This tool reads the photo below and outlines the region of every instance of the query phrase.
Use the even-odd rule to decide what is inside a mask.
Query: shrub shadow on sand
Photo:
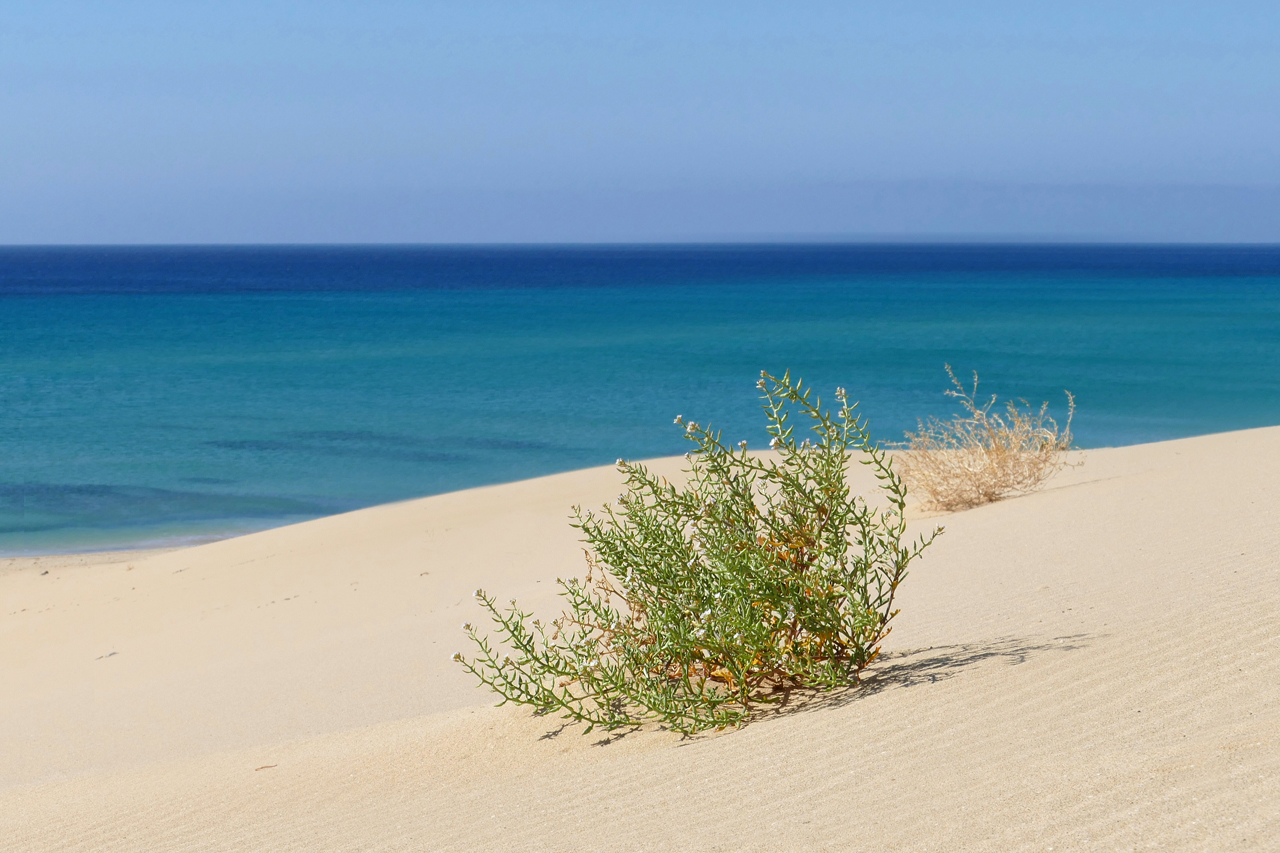
[[[1070,652],[1087,648],[1098,635],[1076,634],[1050,638],[1000,638],[989,641],[957,644],[885,653],[865,672],[860,685],[827,691],[796,690],[782,696],[778,704],[761,710],[755,717],[757,721],[804,711],[840,707],[888,690],[913,688],[945,681],[975,667],[992,665],[1015,666],[1042,655]]]
[[[848,706],[857,701],[889,690],[914,688],[943,682],[975,667],[986,666],[1016,666],[1044,655],[1077,651],[1087,648],[1098,636],[1094,634],[1077,634],[1050,638],[999,638],[995,640],[888,652],[867,669],[859,685],[829,690],[797,689],[778,695],[776,704],[758,707],[748,724],[800,713]],[[592,745],[605,746],[644,731],[658,731],[661,726],[650,725],[604,732]],[[558,721],[538,738],[549,741],[566,733],[579,733],[582,727],[574,721]],[[682,738],[687,742],[722,736],[734,730],[711,732]]]

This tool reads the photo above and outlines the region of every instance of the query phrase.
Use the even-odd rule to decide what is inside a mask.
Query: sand
[[[583,557],[566,517],[570,504],[597,505],[617,494],[620,477],[608,467],[390,505],[183,550],[0,561],[0,850],[937,850],[1275,850],[1280,844],[1280,427],[1087,453],[1084,466],[1063,472],[1040,493],[938,518],[948,529],[905,584],[888,652],[865,686],[728,733],[685,740],[657,730],[611,739],[492,702],[448,657],[466,645],[458,625],[480,615],[470,593],[477,586],[554,613],[556,576],[581,573]]]

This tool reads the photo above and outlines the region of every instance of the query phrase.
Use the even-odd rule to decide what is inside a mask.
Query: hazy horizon
[[[133,2],[104,7],[61,3],[15,3],[0,31],[0,107],[8,120],[0,142],[0,244],[613,243],[877,241],[1269,243],[1280,241],[1280,7],[1255,3],[1078,4],[1053,10],[1010,3],[809,4],[782,8],[753,3],[608,7],[572,3],[348,5],[292,2],[184,4]]]

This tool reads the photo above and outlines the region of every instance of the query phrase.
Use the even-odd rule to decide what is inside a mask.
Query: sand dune
[[[1041,493],[947,516],[947,530],[903,588],[902,615],[868,684],[727,733],[688,740],[651,730],[611,740],[492,703],[447,657],[464,643],[458,624],[479,614],[469,594],[477,585],[555,611],[555,577],[581,571],[581,552],[565,516],[571,503],[598,504],[617,493],[619,476],[609,467],[386,506],[175,552],[0,561],[0,731],[0,850],[1271,850],[1280,843],[1280,427],[1088,453],[1085,466],[1064,472]],[[678,459],[655,464],[674,473]]]

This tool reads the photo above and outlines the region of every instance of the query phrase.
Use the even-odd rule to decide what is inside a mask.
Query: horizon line
[[[1087,239],[1042,237],[1030,238],[1001,235],[949,238],[942,235],[896,237],[882,236],[871,238],[847,237],[788,238],[784,237],[712,239],[536,241],[257,241],[247,242],[209,241],[137,242],[64,242],[0,243],[0,249],[191,248],[490,248],[494,249],[563,248],[652,248],[833,247],[1078,247],[1280,248],[1280,242],[1217,240],[1142,240],[1095,238]]]

